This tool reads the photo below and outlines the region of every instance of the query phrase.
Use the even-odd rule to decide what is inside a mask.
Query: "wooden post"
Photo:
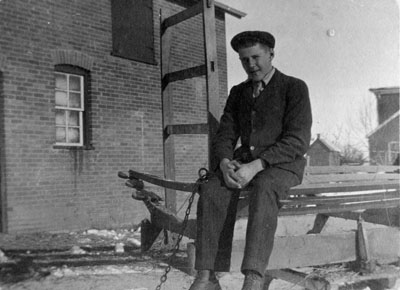
[[[217,165],[213,163],[213,153],[211,149],[211,142],[217,131],[219,118],[219,82],[218,75],[217,52],[215,21],[215,13],[214,0],[203,0],[203,18],[204,36],[205,58],[207,70],[206,81],[207,90],[208,124],[209,129],[208,133],[209,153],[209,168],[213,168]]]
[[[171,89],[169,83],[166,84],[162,84],[162,90],[161,94],[162,100],[162,110],[163,114],[162,118],[163,140],[164,175],[166,179],[175,180],[175,160],[174,137],[166,135],[166,128],[173,123],[173,110]],[[170,54],[172,33],[170,27],[165,29],[160,29],[160,45],[161,77],[162,81],[166,74],[170,73]],[[176,212],[176,191],[171,189],[165,189],[165,203],[167,208],[173,212]],[[160,27],[163,27],[163,22],[164,18],[162,15],[162,11],[160,11]]]

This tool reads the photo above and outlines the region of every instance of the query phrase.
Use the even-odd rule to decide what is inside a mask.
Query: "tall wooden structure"
[[[209,164],[211,167],[211,159],[210,144],[212,137],[217,129],[219,116],[219,90],[215,20],[215,11],[214,0],[201,0],[194,5],[172,16],[165,18],[161,15],[160,43],[161,63],[162,89],[163,123],[164,173],[166,179],[175,180],[175,161],[174,140],[172,135],[181,134],[208,134],[209,150]],[[168,84],[177,81],[201,76],[205,76],[206,82],[207,112],[208,112],[207,123],[203,124],[173,124],[172,99],[172,95]],[[171,31],[173,26],[200,14],[203,16],[204,64],[177,71],[170,71],[171,63],[170,53],[171,49],[172,35]],[[166,207],[172,211],[176,211],[176,192],[170,189],[166,189]]]

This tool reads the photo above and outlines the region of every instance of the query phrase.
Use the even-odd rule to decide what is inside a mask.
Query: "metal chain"
[[[199,169],[199,178],[196,182],[194,186],[193,190],[189,199],[188,206],[185,212],[185,216],[183,221],[182,224],[181,230],[178,234],[178,237],[172,253],[168,260],[171,262],[172,260],[176,255],[179,250],[181,240],[182,240],[184,232],[185,231],[191,210],[191,207],[193,203],[195,195],[198,191],[199,186],[204,183],[208,181],[208,170],[204,168],[200,168],[202,169]],[[166,282],[168,277],[167,276],[171,269],[170,263],[169,263],[165,270],[164,274],[160,277],[160,281],[155,290],[161,290],[161,286]]]

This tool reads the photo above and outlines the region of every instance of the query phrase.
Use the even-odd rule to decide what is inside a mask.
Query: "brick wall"
[[[138,223],[149,214],[142,203],[132,200],[129,191],[117,176],[118,171],[133,168],[159,175],[163,175],[160,72],[160,65],[151,65],[110,56],[112,45],[110,0],[68,2],[59,0],[29,2],[17,0],[0,2],[0,31],[0,68],[2,75],[2,100],[1,105],[2,143],[1,169],[4,176],[1,183],[7,203],[7,227],[9,232],[22,232],[48,230],[52,231],[91,228],[123,227]],[[91,75],[91,113],[92,150],[54,148],[55,137],[54,120],[54,66],[63,62],[80,66],[89,70]],[[197,123],[206,121],[205,79],[197,78],[173,84],[175,123]],[[183,68],[202,63],[203,45],[200,35],[201,19],[197,17],[177,26],[174,32],[175,41],[171,51],[174,69]],[[177,180],[194,180],[198,167],[207,165],[207,137],[198,135],[176,137]],[[221,104],[226,98],[226,57],[224,16],[220,14],[217,20],[218,56]],[[170,15],[183,8],[165,0],[154,0],[154,12],[156,62],[159,63],[159,27],[158,16],[161,8],[164,15]]]

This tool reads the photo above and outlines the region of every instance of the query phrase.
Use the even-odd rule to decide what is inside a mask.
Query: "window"
[[[88,112],[87,103],[87,91],[88,73],[83,69],[73,66],[66,65],[62,66],[56,66],[55,79],[55,132],[56,146],[67,146],[82,147],[88,145],[88,125],[87,118]]]
[[[111,2],[112,12],[112,55],[137,61],[151,64],[155,64],[154,38],[153,21],[153,1],[145,0],[112,0]]]

